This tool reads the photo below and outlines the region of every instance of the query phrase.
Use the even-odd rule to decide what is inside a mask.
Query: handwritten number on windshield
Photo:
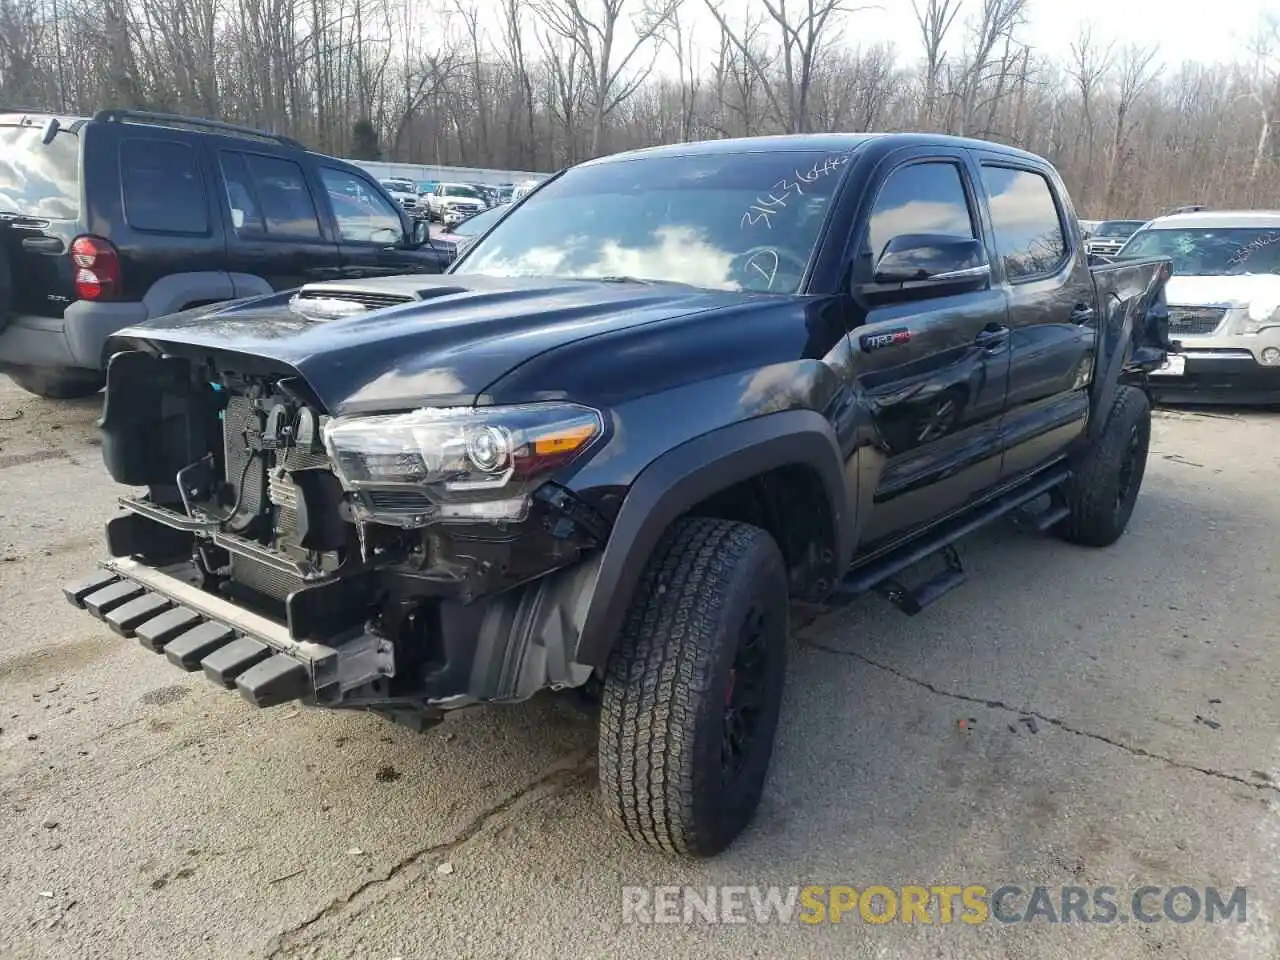
[[[1272,232],[1261,236],[1246,244],[1241,246],[1237,252],[1227,261],[1230,266],[1237,266],[1242,264],[1256,251],[1280,242],[1280,233]]]
[[[821,177],[826,176],[839,169],[849,161],[847,156],[829,158],[821,163],[817,163],[805,174],[796,169],[794,179],[785,178],[775,183],[769,193],[757,197],[744,214],[741,221],[742,228],[762,223],[769,229],[773,226],[771,217],[787,206],[787,201],[796,195],[804,196],[805,192],[801,184],[812,184]]]

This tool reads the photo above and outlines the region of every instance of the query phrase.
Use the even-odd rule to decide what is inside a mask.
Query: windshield
[[[799,288],[848,155],[808,152],[639,158],[574,168],[528,197],[468,252],[460,272],[502,276],[538,276],[572,278],[628,277],[718,289],[795,293]]]
[[[80,172],[78,136],[63,130],[47,145],[41,143],[42,131],[40,127],[0,126],[0,213],[15,213],[48,219],[75,220],[79,217]]]
[[[464,185],[445,185],[442,190],[442,194],[446,196],[457,197],[462,197],[480,200],[482,199],[479,193],[475,188]]]
[[[1096,228],[1093,235],[1099,238],[1124,238],[1130,236],[1143,225],[1144,221],[1104,221]]]
[[[1260,274],[1280,274],[1280,229],[1225,228],[1221,229],[1170,229],[1148,230],[1135,234],[1120,252],[1124,258],[1167,256],[1172,258],[1175,274],[1195,276],[1218,276]]]
[[[412,182],[391,180],[385,180],[380,183],[390,192],[413,192],[413,187]]]

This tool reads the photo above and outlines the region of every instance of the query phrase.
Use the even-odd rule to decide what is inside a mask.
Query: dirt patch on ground
[[[53,645],[0,660],[0,681],[15,683],[38,681],[74,674],[106,655],[112,648],[107,637],[94,636]]]

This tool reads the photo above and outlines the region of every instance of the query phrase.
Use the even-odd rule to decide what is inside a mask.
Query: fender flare
[[[155,281],[142,298],[149,317],[160,317],[177,312],[192,303],[215,302],[234,299],[235,291],[231,275],[222,271],[172,273]]]
[[[654,459],[637,476],[619,509],[608,541],[596,565],[597,572],[585,610],[574,658],[577,663],[603,668],[618,635],[643,570],[664,532],[677,518],[714,493],[756,475],[785,465],[802,464],[816,469],[828,497],[838,570],[846,567],[853,550],[854,522],[845,487],[843,461],[832,427],[822,415],[812,410],[791,410],[766,415],[723,427],[685,442]]]

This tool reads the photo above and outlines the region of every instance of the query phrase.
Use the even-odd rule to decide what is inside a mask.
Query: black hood
[[[211,356],[221,365],[247,372],[266,366],[284,366],[300,374],[329,412],[335,415],[476,402],[486,387],[526,360],[565,344],[594,335],[743,304],[759,295],[696,289],[680,285],[583,280],[509,279],[460,275],[416,275],[355,282],[314,284],[301,289],[304,299],[291,306],[292,292],[173,314],[118,332],[117,349],[142,340],[170,353],[198,360]],[[365,313],[328,320],[299,311],[308,299],[353,299],[380,307]]]

